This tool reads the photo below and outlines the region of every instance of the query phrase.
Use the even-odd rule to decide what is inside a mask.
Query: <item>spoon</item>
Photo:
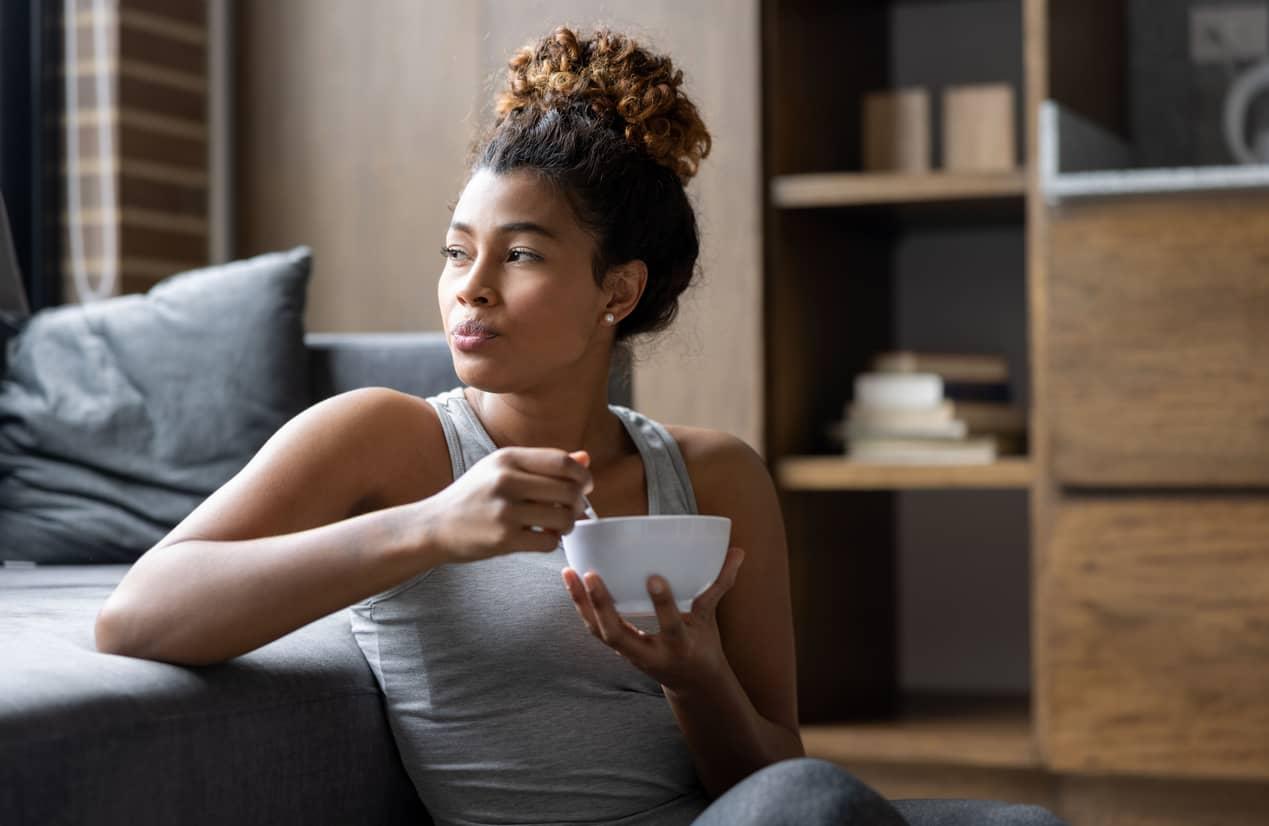
[[[584,494],[582,496],[585,508],[584,512],[589,519],[598,520],[599,518],[597,514]],[[531,526],[530,529],[536,532],[540,532],[544,529],[538,526]],[[563,546],[562,537],[557,545],[557,548]]]
[[[596,520],[600,519],[583,492],[582,497],[584,505],[584,511],[588,518]],[[581,450],[569,455],[577,459],[583,465],[588,468],[590,467],[590,458],[589,453]]]
[[[598,515],[591,505],[586,496],[582,494],[583,503],[585,507],[584,512],[589,519],[595,520],[599,519]],[[529,530],[536,532],[543,532],[544,528],[534,525],[529,527]],[[557,545],[557,547],[562,546],[562,538]]]

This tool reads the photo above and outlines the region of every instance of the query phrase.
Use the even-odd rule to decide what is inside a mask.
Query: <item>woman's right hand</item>
[[[562,535],[572,530],[574,521],[584,513],[583,495],[594,489],[586,451],[568,452],[556,448],[508,447],[497,450],[478,461],[466,473],[438,493],[418,503],[424,510],[425,531],[428,543],[441,549],[449,562],[471,562],[516,551],[554,551]]]

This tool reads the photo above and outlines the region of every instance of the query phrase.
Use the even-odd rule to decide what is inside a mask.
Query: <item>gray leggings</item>
[[[693,826],[878,826],[1063,826],[1062,822],[1042,807],[1006,804],[991,801],[913,800],[889,802],[841,767],[817,758],[795,758],[772,764],[746,778],[718,798],[693,822]]]

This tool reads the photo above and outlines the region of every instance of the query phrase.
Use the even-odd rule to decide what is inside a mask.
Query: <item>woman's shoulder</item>
[[[364,387],[343,392],[316,403],[306,414],[332,422],[339,422],[345,430],[355,432],[387,427],[386,435],[395,436],[428,433],[440,428],[438,415],[427,399],[385,387]]]
[[[755,457],[759,456],[746,442],[733,434],[724,431],[708,428],[693,426],[663,423],[662,427],[674,438],[686,460],[690,456],[695,459],[713,462],[731,460],[750,454]]]
[[[676,442],[690,476],[701,512],[717,512],[718,503],[734,498],[737,486],[769,486],[771,482],[765,460],[747,442],[731,433],[709,428],[682,425],[662,424],[664,428]]]
[[[364,509],[371,510],[415,500],[441,489],[453,479],[445,437],[438,413],[428,399],[385,387],[367,387],[347,391],[320,402],[310,411],[327,420],[333,438],[340,440],[350,461],[366,467],[377,488]]]

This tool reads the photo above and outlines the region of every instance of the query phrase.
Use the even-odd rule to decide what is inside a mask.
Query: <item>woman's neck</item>
[[[568,451],[585,450],[590,454],[592,471],[601,469],[628,454],[633,446],[623,424],[608,408],[606,386],[601,385],[597,394],[578,389],[541,395],[513,393],[499,394],[486,392],[473,387],[466,388],[464,393],[496,447],[516,446],[561,448]]]

